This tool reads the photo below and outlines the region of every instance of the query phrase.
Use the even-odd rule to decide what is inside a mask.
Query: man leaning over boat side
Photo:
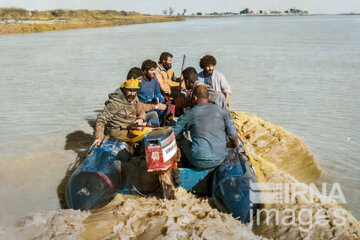
[[[144,73],[144,74],[139,85],[140,89],[138,93],[138,100],[146,105],[146,120],[152,125],[150,126],[159,127],[161,122],[160,117],[160,111],[166,110],[166,104],[163,104],[164,100],[160,90],[160,86],[155,76],[155,70],[157,66],[156,62],[155,62],[150,59],[146,59],[142,64],[141,69]]]
[[[207,87],[203,84],[202,84],[195,87],[193,95],[195,106],[187,111],[181,116],[179,118],[176,124],[173,128],[175,135],[179,135],[184,129],[190,131],[191,140],[183,138],[180,143],[182,149],[185,156],[192,166],[200,170],[214,168],[221,164],[227,156],[227,150],[226,145],[229,139],[238,145],[237,134],[235,127],[232,121],[228,110],[217,105],[209,102],[209,93]]]
[[[198,75],[196,69],[192,67],[188,67],[182,72],[182,76],[183,76],[186,88],[186,93],[187,101],[190,102],[192,98],[192,92],[194,88],[198,83],[199,82]],[[221,107],[226,107],[226,100],[225,96],[221,92],[213,90],[209,85],[206,85],[209,93],[209,98],[210,102],[212,102],[220,106]]]
[[[96,121],[95,137],[94,144],[100,146],[104,139],[104,132],[106,127],[111,137],[113,137],[121,141],[127,142],[131,140],[128,136],[128,132],[127,127],[136,122],[139,125],[143,125],[146,119],[145,111],[148,107],[139,101],[137,97],[137,93],[140,89],[139,85],[140,79],[134,79],[132,78],[127,80],[117,89],[113,93],[109,94],[109,99],[105,102],[105,106]]]
[[[190,108],[193,104],[192,99],[192,94],[194,87],[194,86],[199,85],[198,82],[198,74],[195,68],[191,67],[187,67],[187,68],[183,70],[182,75],[183,80],[185,84],[185,89],[182,90],[183,96],[174,99],[177,115],[179,115],[183,112],[185,108]],[[201,84],[206,86],[209,92],[209,98],[210,102],[212,102],[220,106],[225,108],[226,106],[226,101],[225,97],[221,92],[215,91],[208,85],[205,84]]]
[[[229,107],[230,100],[231,88],[223,74],[219,72],[214,70],[217,62],[215,57],[211,55],[205,55],[205,56],[201,58],[199,64],[203,71],[198,74],[199,79],[199,83],[204,83],[210,86],[213,90],[222,92],[224,94],[226,101],[226,106]]]

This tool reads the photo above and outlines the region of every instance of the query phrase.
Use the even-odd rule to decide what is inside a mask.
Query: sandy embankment
[[[137,15],[135,16],[129,16],[119,17],[114,19],[100,20],[92,20],[86,21],[76,20],[69,20],[64,22],[44,23],[0,23],[0,35],[9,34],[28,33],[32,33],[50,31],[61,30],[78,29],[89,28],[108,27],[126,25],[136,24],[151,23],[161,22],[182,21],[185,19],[177,16],[157,16]]]
[[[292,218],[295,222],[276,223],[276,215],[272,213],[268,225],[266,222],[265,214],[260,215],[260,225],[254,224],[253,230],[256,234],[276,239],[360,239],[360,223],[346,210],[339,203],[320,194],[311,195],[308,184],[316,180],[321,175],[321,170],[319,166],[315,161],[313,155],[302,140],[288,132],[281,127],[267,122],[255,115],[241,112],[233,113],[233,119],[236,127],[244,143],[245,148],[255,169],[259,182],[268,183],[278,183],[290,186],[297,186],[296,191],[305,191],[304,198],[298,196],[294,196],[294,201],[288,201],[291,203],[273,204],[264,204],[264,209],[275,210],[280,213],[279,218],[284,219],[292,214]],[[335,213],[336,212],[345,220],[343,226],[340,222]],[[290,187],[288,196],[291,200],[294,193]]]

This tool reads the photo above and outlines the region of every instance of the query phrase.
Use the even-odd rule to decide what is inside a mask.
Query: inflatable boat
[[[87,156],[70,178],[66,190],[66,201],[69,208],[85,210],[99,208],[110,202],[117,193],[128,194],[136,194],[145,196],[151,194],[161,193],[163,197],[172,199],[171,189],[172,185],[182,187],[197,195],[212,197],[215,205],[220,211],[231,214],[236,218],[244,222],[250,221],[250,209],[256,207],[250,200],[250,184],[256,184],[256,176],[250,162],[241,146],[236,149],[228,149],[228,154],[225,160],[215,169],[198,171],[194,168],[182,167],[180,163],[178,168],[179,154],[174,134],[171,128],[158,128],[146,134],[137,149],[138,154],[131,154],[128,144],[112,138],[105,140],[100,147],[91,147]]]

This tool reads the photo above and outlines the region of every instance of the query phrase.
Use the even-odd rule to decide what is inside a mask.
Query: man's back
[[[208,168],[215,167],[223,161],[227,154],[226,145],[227,139],[227,135],[234,137],[236,137],[236,130],[227,110],[212,103],[200,103],[191,109],[187,110],[185,114],[179,118],[177,124],[174,128],[175,135],[178,135],[183,128],[190,130],[192,142],[192,154],[196,159],[192,164],[200,168]]]

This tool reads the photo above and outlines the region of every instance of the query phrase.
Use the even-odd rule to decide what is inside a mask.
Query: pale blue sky
[[[232,11],[237,12],[247,7],[255,11],[262,10],[283,10],[295,7],[301,9],[310,11],[310,13],[337,13],[360,12],[360,0],[0,0],[0,7],[20,7],[32,10],[44,10],[60,8],[67,9],[108,9],[125,10],[129,11],[133,10],[144,13],[157,14],[161,14],[163,9],[170,7],[175,8],[175,13],[180,12],[185,8],[191,13],[199,11],[206,12],[216,12]]]

